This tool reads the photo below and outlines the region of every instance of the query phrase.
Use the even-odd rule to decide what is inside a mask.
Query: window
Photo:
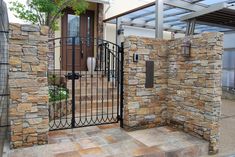
[[[91,20],[89,16],[87,18],[87,46],[90,46],[90,40],[91,36],[90,32],[91,26]]]
[[[67,29],[68,33],[68,37],[78,37],[80,34],[80,16],[72,15],[73,14],[68,14],[68,27]],[[72,44],[72,38],[70,38],[67,40],[67,44]],[[79,45],[79,38],[76,38],[75,40],[75,44],[78,45]]]
[[[225,50],[223,56],[223,70],[222,85],[225,87],[231,88],[235,88],[235,50]]]

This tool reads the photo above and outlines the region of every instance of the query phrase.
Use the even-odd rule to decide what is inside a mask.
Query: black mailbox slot
[[[154,86],[154,61],[146,61],[146,77],[145,84],[145,88],[153,88]]]

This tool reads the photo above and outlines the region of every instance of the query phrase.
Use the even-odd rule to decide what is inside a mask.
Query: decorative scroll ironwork
[[[118,123],[120,120],[120,124],[122,127],[123,85],[123,47],[107,41],[93,38],[71,37],[65,37],[63,38],[57,38],[49,41],[50,54],[53,54],[53,65],[49,65],[48,71],[49,89],[50,97],[49,110],[50,130],[64,129],[113,123]],[[89,64],[87,60],[88,57],[95,57],[95,63],[90,61],[90,64],[95,64],[95,66],[91,65],[91,67],[96,67],[88,72],[87,65],[84,71],[84,63]],[[80,45],[76,44],[76,40],[80,42]],[[67,42],[72,40],[72,44]],[[92,50],[93,53],[87,52]]]

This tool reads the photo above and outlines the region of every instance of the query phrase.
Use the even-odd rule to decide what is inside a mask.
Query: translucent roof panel
[[[156,21],[155,14],[156,10],[155,5],[155,1],[153,0],[154,1],[148,4],[150,5],[143,6],[139,8],[132,10],[129,11],[108,19],[104,22],[116,23],[116,18],[124,25],[131,26],[147,28],[155,29],[155,19]],[[185,32],[187,24],[183,21],[181,21],[181,17],[192,13],[196,11],[190,8],[184,7],[177,7],[173,5],[169,4],[164,4],[164,13],[163,17],[164,17],[163,23],[164,29],[165,30],[176,32]],[[235,0],[184,0],[184,2],[186,2],[192,5],[198,6],[200,8],[206,8],[213,4],[225,2],[230,4],[234,3],[235,5]],[[199,33],[209,31],[229,31],[229,29],[222,27],[216,27],[203,24],[197,24],[195,28],[195,33]],[[183,0],[178,0],[180,1],[178,2],[183,1]]]
[[[204,0],[200,2],[200,3],[208,5],[211,5],[216,3],[227,2],[224,0]],[[192,0],[192,1],[193,1],[194,0]]]

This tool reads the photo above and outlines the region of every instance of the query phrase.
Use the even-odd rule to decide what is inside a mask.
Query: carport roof
[[[195,27],[195,33],[200,33],[208,31],[215,32],[219,31],[224,32],[228,31],[235,30],[234,26],[235,16],[235,0],[164,0],[163,16],[163,26],[165,31],[178,32],[184,33],[186,30],[187,24],[185,20],[190,20],[188,19],[196,18],[198,22]],[[117,19],[123,25],[138,27],[146,28],[155,29],[156,12],[155,1],[147,4],[120,14],[109,18],[103,21],[106,22],[115,24]],[[232,27],[228,26],[232,24]]]

